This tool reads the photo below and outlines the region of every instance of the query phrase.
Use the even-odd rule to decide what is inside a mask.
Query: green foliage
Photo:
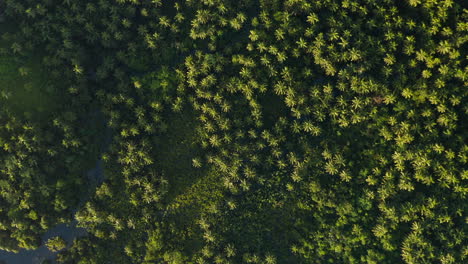
[[[56,236],[47,240],[46,245],[49,250],[53,252],[56,252],[65,249],[67,246],[66,241],[61,237]]]
[[[0,188],[0,248],[11,251],[16,251],[20,248],[35,249],[41,244],[40,235],[56,224],[69,221],[71,217],[70,213],[77,206],[84,191],[86,180],[83,174],[85,168],[89,168],[95,161],[100,145],[96,144],[101,136],[95,130],[102,129],[103,125],[97,122],[89,97],[86,93],[87,88],[81,84],[82,91],[73,88],[72,93],[66,90],[56,90],[51,87],[69,86],[72,80],[61,80],[56,76],[49,75],[47,57],[41,46],[33,46],[25,40],[15,23],[0,24],[2,39],[0,45],[0,79],[2,98],[0,98]],[[24,47],[17,51],[11,48],[15,44]],[[60,76],[60,69],[53,70]],[[81,85],[73,82],[77,88]]]
[[[0,102],[11,111],[13,111],[20,115],[26,114],[35,118],[43,118],[53,110],[56,103],[55,99],[51,92],[54,89],[52,84],[48,83],[46,76],[49,74],[41,68],[40,54],[34,55],[25,51],[19,54],[12,49],[14,42],[12,33],[17,29],[7,24],[0,24],[0,31],[1,35],[0,46],[0,83],[1,87],[0,94]]]
[[[57,259],[62,263],[427,263],[464,263],[467,259],[467,122],[468,118],[466,53],[468,11],[461,3],[454,1],[334,1],[277,0],[103,1],[8,0],[4,2],[7,19],[15,18],[20,30],[11,35],[10,53],[25,56],[33,48],[40,48],[53,84],[60,78],[64,83],[55,93],[63,97],[68,107],[54,113],[54,131],[43,123],[21,118],[6,110],[0,126],[0,148],[2,202],[7,201],[8,209],[0,209],[0,246],[4,248],[33,247],[37,240],[35,235],[65,217],[65,212],[77,204],[71,200],[80,192],[66,192],[82,184],[75,161],[82,159],[94,132],[83,132],[81,126],[91,105],[97,105],[106,118],[112,133],[112,143],[103,156],[107,177],[75,215],[79,225],[88,229],[89,237],[79,239]],[[51,161],[66,165],[49,168]],[[61,170],[66,172],[63,178],[56,173]],[[2,74],[12,67],[2,67]]]

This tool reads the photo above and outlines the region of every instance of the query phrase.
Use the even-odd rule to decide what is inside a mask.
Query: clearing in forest
[[[14,27],[7,24],[0,24],[0,104],[16,114],[37,117],[42,117],[53,111],[54,106],[56,105],[53,91],[53,87],[48,80],[48,73],[43,65],[40,54],[36,53],[30,56],[26,56],[22,46],[13,40]]]

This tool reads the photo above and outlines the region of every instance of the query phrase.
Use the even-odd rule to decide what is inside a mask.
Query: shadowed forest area
[[[444,0],[322,0],[111,0],[0,0],[0,250],[14,252],[46,246],[51,251],[57,252],[55,262],[67,264],[186,264],[289,263],[306,264],[343,263],[393,264],[466,263],[468,256],[468,165],[468,87],[467,43],[468,39],[468,10],[462,1]],[[41,238],[51,227],[72,222],[87,234],[68,242],[59,236]],[[92,175],[85,173],[96,165]]]

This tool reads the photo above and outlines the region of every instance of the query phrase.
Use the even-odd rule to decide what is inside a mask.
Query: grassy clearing
[[[15,53],[13,48],[16,44],[12,39],[12,33],[15,29],[13,25],[4,24],[0,24],[0,101],[3,106],[17,114],[37,118],[45,117],[49,113],[53,111],[56,105],[57,98],[53,93],[53,88],[47,77],[48,73],[44,68],[41,61],[41,55],[38,51],[29,56],[21,55],[19,51]]]
[[[194,159],[201,159],[203,151],[200,147],[196,132],[197,121],[195,113],[190,109],[186,108],[181,114],[172,113],[167,120],[168,131],[156,139],[156,147],[158,155],[157,160],[159,165],[169,183],[170,188],[165,200],[169,209],[175,209],[179,207],[192,206],[196,203],[205,203],[191,198],[203,196],[206,197],[212,195],[209,193],[216,193],[215,186],[220,184],[216,177],[216,173],[209,172],[205,167],[197,168],[193,167]],[[194,207],[202,206],[199,204]],[[207,195],[200,195],[202,193]]]
[[[170,220],[178,227],[176,232],[171,234],[172,239],[178,240],[185,250],[185,254],[191,255],[202,247],[203,243],[202,233],[197,223],[202,213],[207,211],[209,207],[217,204],[223,197],[223,186],[218,172],[205,166],[198,168],[194,167],[194,159],[202,160],[203,154],[203,150],[200,145],[196,130],[198,123],[195,112],[190,107],[186,107],[182,113],[172,113],[168,114],[167,123],[167,132],[155,139],[158,165],[163,173],[165,178],[169,181],[169,190],[163,201],[166,206],[166,213]]]

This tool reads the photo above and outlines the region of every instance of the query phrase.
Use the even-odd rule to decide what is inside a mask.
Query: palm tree
[[[22,49],[21,45],[16,42],[14,42],[11,47],[14,53],[19,53],[23,50]]]

